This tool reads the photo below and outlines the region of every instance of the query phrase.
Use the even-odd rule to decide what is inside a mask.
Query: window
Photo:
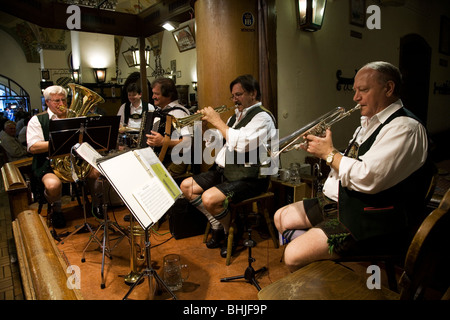
[[[20,110],[29,112],[30,106],[30,97],[28,93],[18,84],[13,80],[0,74],[0,112],[3,112],[5,117],[6,117],[10,120],[15,121],[15,113]]]

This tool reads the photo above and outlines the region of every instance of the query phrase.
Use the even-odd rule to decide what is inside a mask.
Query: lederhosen
[[[410,241],[411,228],[416,225],[424,207],[423,200],[428,188],[432,175],[432,164],[429,156],[424,165],[404,180],[392,187],[376,194],[368,194],[354,191],[339,185],[339,190],[338,217],[341,224],[346,227],[352,236],[357,241],[362,241],[370,239],[379,239],[387,236],[401,239],[405,238],[406,243]],[[401,108],[389,117],[386,122],[380,125],[376,130],[359,148],[357,158],[358,159],[368,151],[374,142],[378,134],[384,126],[396,118],[402,116],[410,117],[420,122],[413,114],[404,108]]]
[[[37,154],[33,155],[32,166],[32,171],[37,178],[40,179],[47,173],[52,171],[48,157],[48,153]],[[37,117],[41,125],[45,141],[49,141],[49,126],[50,120],[47,112],[44,112],[37,115]]]
[[[124,111],[124,125],[127,126],[128,124],[129,118],[131,117],[134,119],[141,119],[143,114],[148,111],[148,103],[146,102],[142,102],[142,113],[138,115],[139,114],[135,114],[131,115],[131,104],[132,103],[128,102],[125,104]]]
[[[224,170],[224,176],[229,181],[235,181],[247,178],[259,178],[260,166],[260,145],[256,150],[240,153],[226,149],[226,164]],[[239,123],[233,129],[239,129],[246,126],[253,118],[255,116],[261,112],[266,112],[273,118],[270,112],[262,106],[258,106],[251,109]],[[234,114],[228,122],[227,126],[232,127],[236,121],[236,114]]]

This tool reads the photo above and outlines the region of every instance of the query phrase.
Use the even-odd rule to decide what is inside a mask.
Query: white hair
[[[61,95],[61,94],[67,97],[67,91],[63,87],[56,85],[54,85],[46,88],[43,93],[45,100],[47,100],[51,99],[52,95]]]

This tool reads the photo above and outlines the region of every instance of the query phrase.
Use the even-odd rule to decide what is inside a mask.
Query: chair
[[[446,193],[438,208],[432,211],[422,223],[415,235],[408,249],[404,263],[404,270],[398,284],[400,288],[399,294],[381,285],[381,290],[374,289],[370,290],[367,285],[369,275],[363,276],[338,263],[331,261],[320,261],[312,263],[281,279],[263,288],[258,294],[258,298],[262,300],[284,300],[288,299],[299,300],[319,299],[328,300],[364,300],[383,299],[404,300],[435,299],[448,298],[450,281],[447,268],[450,257],[448,249],[450,239],[447,234],[450,226],[450,188]]]
[[[258,214],[262,215],[266,222],[269,232],[274,243],[275,248],[279,248],[279,242],[275,232],[273,224],[271,219],[269,213],[268,209],[269,201],[273,199],[274,194],[271,192],[267,192],[255,197],[247,199],[238,203],[230,203],[230,207],[231,221],[230,226],[227,246],[227,250],[226,265],[230,265],[231,261],[232,251],[232,246],[235,234],[237,227],[237,219],[239,216],[239,212],[243,212],[246,219],[248,214],[248,213],[254,211]],[[208,223],[206,228],[204,237],[203,242],[206,242],[210,227],[210,224]]]
[[[401,266],[405,258],[406,252],[402,253],[395,254],[373,255],[366,255],[352,256],[342,257],[334,260],[337,262],[370,262],[373,264],[384,263],[389,286],[391,290],[398,292],[396,274],[396,266]],[[438,176],[439,178],[437,167],[433,167],[434,173],[431,179],[430,184],[424,199],[424,207],[426,207],[434,193],[437,184]],[[421,223],[426,217],[425,215],[420,218]],[[416,229],[412,228],[415,232],[419,226],[415,226]]]

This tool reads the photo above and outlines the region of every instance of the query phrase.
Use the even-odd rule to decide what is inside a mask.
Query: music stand
[[[143,148],[130,151],[108,159],[98,159],[97,164],[98,168],[109,181],[130,211],[130,212],[145,232],[146,268],[139,276],[137,280],[130,288],[128,292],[123,299],[126,300],[131,293],[141,281],[143,277],[147,277],[149,281],[149,288],[152,289],[152,279],[155,278],[156,283],[166,290],[176,300],[175,295],[155,271],[152,267],[150,256],[150,249],[149,230],[170,208],[182,194],[180,189],[167,170],[156,155],[151,148]]]
[[[176,296],[173,292],[161,278],[158,274],[153,268],[151,264],[150,253],[150,248],[151,244],[149,238],[149,233],[148,228],[144,229],[145,243],[146,268],[143,270],[135,282],[131,286],[128,292],[123,298],[123,300],[127,300],[128,296],[132,293],[136,286],[140,284],[142,279],[145,277],[148,279],[149,293],[150,294],[153,292],[152,287],[152,277],[154,277],[156,284],[161,286],[171,295],[174,300],[178,300]],[[155,290],[156,292],[156,287]]]
[[[90,143],[99,152],[104,151],[108,151],[116,148],[120,118],[119,116],[95,116],[91,117],[84,117],[70,118],[55,120],[51,120],[49,124],[49,159],[73,155],[72,150],[75,145],[79,143],[86,142]],[[82,191],[82,202],[84,218],[84,223],[78,227],[63,240],[59,243],[63,244],[69,238],[78,232],[83,229],[94,233],[91,227],[87,222],[86,206],[84,182],[77,177],[76,183],[80,183]]]

